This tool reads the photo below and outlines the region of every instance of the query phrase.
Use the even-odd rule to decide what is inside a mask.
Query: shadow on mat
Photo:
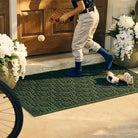
[[[120,86],[122,87],[123,86],[128,86],[126,83],[121,81],[117,84],[112,84],[107,81],[106,78],[96,78],[95,81],[96,81],[96,85],[110,86],[112,85],[113,86],[121,87]]]

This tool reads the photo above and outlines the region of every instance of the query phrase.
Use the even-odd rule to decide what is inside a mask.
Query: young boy
[[[71,11],[63,15],[59,20],[62,24],[63,23],[70,17],[79,14],[78,17],[78,22],[75,29],[72,44],[72,52],[75,59],[75,69],[69,72],[65,72],[65,73],[67,76],[76,77],[81,77],[81,72],[82,69],[81,64],[83,60],[83,56],[82,49],[84,46],[89,49],[91,49],[96,52],[100,53],[104,58],[106,62],[105,69],[105,70],[109,70],[111,67],[113,59],[114,58],[113,55],[108,54],[99,44],[93,41],[93,36],[95,32],[99,22],[99,14],[93,0],[71,0],[74,7],[74,10]]]

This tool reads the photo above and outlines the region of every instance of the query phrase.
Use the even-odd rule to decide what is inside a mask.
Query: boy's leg
[[[93,24],[93,26],[91,30],[91,35],[90,33],[88,40],[87,38],[87,42],[85,46],[86,48],[91,49],[96,52],[97,52],[103,56],[106,62],[105,70],[109,70],[111,67],[114,56],[108,53],[97,43],[93,41],[93,36],[95,32],[98,25],[99,19],[100,18],[97,18],[93,21],[95,21]],[[97,17],[98,17],[98,13],[97,9],[95,9],[95,14],[97,14],[97,15],[93,15],[93,14],[92,12],[92,16]]]
[[[90,50],[91,49],[96,52],[100,54],[104,57],[105,61],[106,61],[105,70],[109,70],[111,68],[112,62],[114,58],[114,56],[110,54],[106,51],[97,43],[92,40],[89,40],[86,46],[87,49],[87,46]]]
[[[107,54],[107,50],[106,52],[103,48],[100,48],[97,52],[101,54],[104,58],[106,62],[105,70],[109,70],[111,68],[114,57],[114,56],[108,53]]]
[[[83,60],[83,54],[82,49],[85,45],[89,36],[89,34],[91,27],[91,22],[90,24],[91,19],[89,14],[83,14],[79,15],[78,23],[75,29],[72,43],[72,53],[74,57],[75,61],[75,69],[69,72],[66,72],[65,75],[75,77],[81,76],[81,63]]]
[[[81,77],[81,70],[82,72],[81,62],[75,62],[75,69],[71,70],[73,71],[65,72],[66,77],[67,76],[74,77]]]

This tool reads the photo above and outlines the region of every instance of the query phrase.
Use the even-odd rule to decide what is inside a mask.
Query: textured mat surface
[[[30,113],[34,116],[37,116],[49,113],[79,106],[92,103],[109,99],[134,93],[138,93],[138,74],[136,74],[124,68],[118,67],[119,66],[113,64],[111,70],[115,75],[126,73],[124,72],[129,72],[130,74],[134,76],[134,84],[132,85],[126,85],[126,83],[122,82],[121,82],[117,85],[113,85],[107,82],[106,79],[106,72],[103,70],[105,65],[106,64],[102,63],[100,64],[85,66],[83,66],[83,75],[81,78],[65,77],[64,72],[71,70],[69,69],[63,70],[44,73],[28,76],[26,76],[24,80],[19,80],[14,90],[20,100],[23,107]]]

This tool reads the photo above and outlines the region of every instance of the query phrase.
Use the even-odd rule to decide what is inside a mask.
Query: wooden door
[[[4,33],[8,35],[9,35],[9,0],[0,0],[0,33],[4,34],[2,33]]]
[[[26,45],[28,53],[28,55],[33,55],[48,54],[64,52],[71,51],[71,46],[72,38],[76,22],[77,17],[70,23],[63,25],[56,23],[53,24],[49,22],[49,19],[52,14],[56,8],[61,7],[63,7],[71,10],[73,8],[71,2],[71,0],[17,0],[17,4],[18,24],[18,40]],[[99,25],[96,33],[94,39],[102,44],[104,44],[104,37],[102,38],[97,35],[105,32],[105,26],[106,12],[107,0],[96,0],[96,4],[97,4],[100,15],[102,17],[100,20],[100,25]],[[45,41],[41,42],[39,42],[37,38],[41,34],[45,36]]]
[[[71,9],[73,8],[71,3],[70,0],[17,0],[18,4],[18,8],[17,12],[18,16],[18,40],[22,42],[27,46],[28,54],[31,55],[47,54],[71,51],[71,44],[73,32],[75,25],[75,21],[72,22],[67,24],[63,25],[56,23],[50,23],[49,20],[50,17],[56,8],[61,7],[68,8],[66,9]],[[45,36],[45,41],[41,42],[39,42],[37,38],[41,34]]]
[[[108,0],[95,0],[95,3],[99,13],[100,17],[99,23],[98,27],[94,36],[94,40],[99,43],[103,48],[105,44],[105,39],[104,35],[106,31],[106,25],[107,11]]]

